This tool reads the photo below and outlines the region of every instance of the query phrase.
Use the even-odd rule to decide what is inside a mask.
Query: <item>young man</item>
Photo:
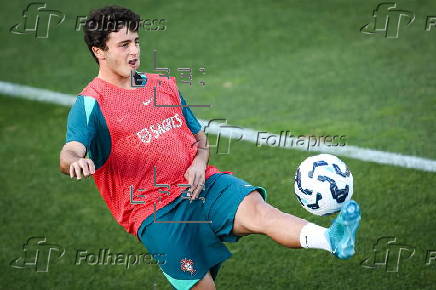
[[[354,255],[355,236],[360,222],[359,206],[353,201],[346,203],[330,228],[323,228],[281,211],[266,202],[267,192],[261,187],[252,185],[228,172],[223,172],[208,164],[209,153],[205,134],[189,107],[181,107],[186,104],[177,88],[174,78],[162,77],[156,74],[139,74],[140,54],[138,31],[139,16],[127,9],[116,6],[110,6],[91,12],[85,26],[85,40],[99,68],[98,76],[80,93],[68,116],[66,142],[60,154],[60,171],[77,179],[93,175],[97,187],[116,221],[130,233],[138,237],[151,254],[164,254],[166,261],[159,266],[169,281],[176,289],[215,289],[214,281],[222,263],[232,255],[222,242],[237,242],[242,236],[256,233],[269,236],[277,243],[290,248],[317,248],[327,250],[343,260]],[[131,71],[135,74],[134,83],[141,83],[143,87],[131,87]]]

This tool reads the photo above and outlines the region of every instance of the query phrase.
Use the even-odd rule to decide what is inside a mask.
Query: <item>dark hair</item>
[[[109,6],[91,11],[85,24],[84,31],[84,39],[89,49],[98,65],[99,61],[92,51],[92,46],[106,50],[107,48],[106,43],[111,32],[116,32],[127,26],[130,32],[137,32],[140,24],[140,16],[129,9],[114,5]]]

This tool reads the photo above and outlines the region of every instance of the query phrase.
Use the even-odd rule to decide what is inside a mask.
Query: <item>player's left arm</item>
[[[197,154],[194,159],[190,166],[185,173],[185,177],[190,185],[191,197],[192,200],[196,199],[200,193],[204,186],[205,180],[205,173],[209,158],[209,151],[206,134],[200,130],[198,134],[194,134],[198,144]]]
[[[190,166],[186,171],[184,176],[187,180],[190,186],[191,195],[191,199],[196,199],[204,186],[205,180],[205,173],[209,158],[209,150],[208,146],[207,137],[205,133],[201,129],[201,125],[189,107],[183,107],[183,115],[186,121],[187,125],[191,131],[196,140],[198,151],[197,149],[197,154],[193,160]],[[179,93],[182,105],[186,105],[186,102],[180,92]]]

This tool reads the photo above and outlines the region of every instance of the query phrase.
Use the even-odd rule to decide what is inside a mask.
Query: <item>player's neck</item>
[[[131,83],[130,77],[123,77],[108,71],[102,70],[100,68],[99,72],[98,77],[99,78],[116,86],[120,88],[127,89],[134,89],[136,88],[132,88]]]

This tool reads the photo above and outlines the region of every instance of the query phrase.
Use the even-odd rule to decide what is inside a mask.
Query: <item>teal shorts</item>
[[[182,193],[176,200],[145,219],[138,231],[138,237],[150,254],[159,255],[165,257],[165,261],[159,261],[159,267],[174,288],[179,289],[189,289],[209,271],[214,280],[217,275],[221,264],[232,255],[223,242],[236,242],[243,236],[237,236],[232,233],[234,218],[239,205],[246,195],[257,189],[266,202],[267,193],[264,188],[252,185],[245,181],[230,174],[224,173],[212,174],[205,182],[205,185],[199,196],[205,200],[198,198],[190,202],[186,193]]]

